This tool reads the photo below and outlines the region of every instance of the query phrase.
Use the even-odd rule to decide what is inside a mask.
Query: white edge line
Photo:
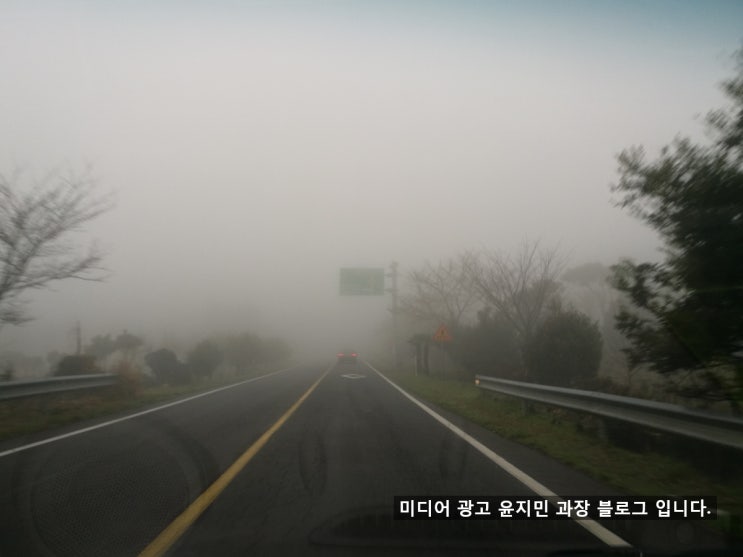
[[[289,370],[294,368],[285,368],[261,376],[218,388],[159,406],[98,424],[35,442],[10,449],[0,452],[0,458],[16,453],[91,431],[154,412],[218,392],[263,379]]]
[[[437,421],[464,440],[505,471],[538,495],[562,500],[558,495],[477,440],[412,396],[381,373],[368,362],[363,362],[403,395],[427,413]],[[607,545],[614,547],[632,547],[632,545],[597,522],[590,519],[573,520]]]

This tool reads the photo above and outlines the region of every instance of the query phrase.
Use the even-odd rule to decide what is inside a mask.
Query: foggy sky
[[[339,299],[338,268],[346,266],[386,266],[395,259],[403,272],[465,249],[513,249],[524,237],[560,246],[574,264],[595,260],[611,265],[619,256],[658,257],[655,234],[613,205],[609,185],[616,180],[616,154],[634,144],[644,144],[651,156],[678,133],[703,140],[699,115],[724,104],[717,83],[734,71],[729,57],[742,43],[743,2],[443,2],[317,1],[287,2],[4,2],[0,8],[0,172],[21,166],[29,177],[60,167],[79,169],[90,163],[103,191],[115,192],[116,208],[87,227],[82,242],[95,238],[108,253],[105,263],[112,276],[103,284],[65,282],[30,296],[33,323],[0,331],[0,350],[15,348],[34,354],[72,349],[70,330],[78,319],[87,335],[128,331],[146,335],[151,344],[225,331],[286,335],[302,346],[334,350],[350,343],[361,347],[386,318],[387,299]]]

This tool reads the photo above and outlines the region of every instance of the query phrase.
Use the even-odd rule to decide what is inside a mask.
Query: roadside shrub
[[[216,344],[207,340],[201,342],[194,347],[188,355],[188,364],[195,376],[199,378],[206,377],[210,378],[217,367],[223,360],[223,353]]]
[[[121,396],[127,398],[133,398],[140,395],[142,391],[142,384],[143,376],[141,370],[136,366],[125,360],[121,360],[112,368],[112,373],[116,374],[117,378],[117,393]]]
[[[525,346],[524,355],[530,378],[536,382],[558,386],[573,387],[581,386],[597,376],[601,360],[603,341],[599,328],[587,315],[570,309],[569,311],[558,311],[548,316]]]
[[[157,381],[162,384],[177,385],[189,383],[192,377],[189,367],[185,364],[179,361],[175,353],[167,349],[161,349],[145,355],[145,361],[152,371]]]
[[[96,365],[96,361],[94,356],[86,354],[80,354],[78,355],[72,355],[64,356],[56,365],[53,376],[66,376],[86,374],[96,374],[102,372]]]
[[[452,348],[452,355],[464,368],[472,374],[482,374],[511,379],[517,379],[521,377],[522,367],[517,338],[513,327],[503,318],[489,308],[478,312],[478,323],[473,326],[462,327],[457,333]]]

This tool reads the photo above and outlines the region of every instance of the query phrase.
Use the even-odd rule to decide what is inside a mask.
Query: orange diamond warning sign
[[[436,331],[433,336],[433,340],[437,342],[448,342],[452,340],[451,336],[444,324],[441,324]]]

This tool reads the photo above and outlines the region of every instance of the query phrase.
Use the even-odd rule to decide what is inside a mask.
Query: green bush
[[[573,310],[569,311],[559,311],[548,316],[524,347],[524,355],[530,379],[539,383],[570,387],[583,386],[597,375],[601,360],[603,341],[598,325],[585,314]]]
[[[189,353],[187,362],[194,375],[198,377],[211,377],[214,371],[223,360],[223,354],[217,345],[211,341],[205,340],[196,345]]]
[[[452,344],[452,355],[469,373],[491,375],[511,379],[522,379],[522,365],[517,336],[511,324],[504,318],[489,307],[478,312],[478,322],[475,326],[463,327],[456,332],[455,340]]]
[[[167,349],[161,349],[145,355],[145,362],[152,371],[157,382],[161,384],[176,385],[182,385],[190,383],[192,378],[192,374],[189,366],[179,361],[175,353]]]
[[[120,360],[111,371],[117,376],[117,386],[116,393],[125,398],[134,398],[138,396],[142,393],[142,383],[143,377],[141,371],[133,364],[125,360]]]
[[[95,357],[87,354],[79,354],[77,355],[68,355],[63,357],[57,364],[54,373],[55,376],[67,376],[87,374],[96,374],[102,372],[96,365]]]

